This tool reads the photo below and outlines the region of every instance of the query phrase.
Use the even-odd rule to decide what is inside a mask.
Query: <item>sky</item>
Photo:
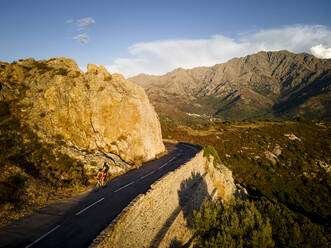
[[[82,70],[86,70],[87,63],[102,64],[112,73],[117,72],[129,77],[140,73],[155,74],[163,74],[179,67],[188,68],[212,65],[225,62],[234,57],[241,57],[261,51],[286,50],[297,53],[306,52],[320,58],[331,58],[331,0],[276,1],[236,0],[229,1],[217,0],[115,0],[87,0],[0,0],[0,61],[10,62],[31,57],[39,60],[65,56],[75,60]]]

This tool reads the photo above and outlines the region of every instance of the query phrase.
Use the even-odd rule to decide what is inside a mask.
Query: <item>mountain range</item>
[[[142,74],[129,78],[129,80],[142,86],[145,90],[161,119],[185,123],[203,122],[213,120],[239,120],[262,119],[282,120],[300,117],[311,119],[331,120],[331,59],[319,59],[307,53],[296,54],[286,51],[276,51],[272,52],[261,52],[241,58],[234,58],[225,63],[218,64],[211,67],[198,67],[191,69],[178,68],[164,75],[160,76]]]

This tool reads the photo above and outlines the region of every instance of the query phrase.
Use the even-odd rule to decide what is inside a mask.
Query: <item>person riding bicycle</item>
[[[103,187],[104,183],[105,174],[102,168],[100,168],[96,177],[99,182],[100,180],[100,182]]]
[[[107,174],[109,170],[109,166],[108,166],[107,162],[104,162],[103,168],[100,168],[97,176],[98,181],[100,178],[100,182],[103,187],[104,185],[104,183],[106,176],[107,178]]]
[[[109,169],[109,167],[107,163],[108,162],[104,162],[103,170],[104,174],[104,181],[107,176]]]

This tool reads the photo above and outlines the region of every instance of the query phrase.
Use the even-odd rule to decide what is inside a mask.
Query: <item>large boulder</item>
[[[60,140],[64,147],[72,148],[89,153],[100,152],[118,154],[125,162],[147,161],[166,151],[162,141],[160,124],[158,118],[143,89],[139,86],[132,83],[119,74],[111,74],[102,66],[88,65],[87,72],[83,73],[72,59],[62,57],[54,59],[38,61],[32,59],[22,60],[14,64],[1,63],[0,74],[1,89],[0,100],[9,104],[15,103],[15,110],[11,109],[20,119],[22,125],[26,125],[34,131],[42,141],[51,143],[55,140]]]

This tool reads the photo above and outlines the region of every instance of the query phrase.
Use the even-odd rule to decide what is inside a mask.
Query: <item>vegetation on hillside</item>
[[[312,222],[305,216],[296,214],[281,204],[272,202],[268,199],[264,197],[251,197],[251,200],[236,200],[223,204],[210,201],[206,201],[203,205],[200,210],[194,213],[194,225],[197,238],[196,247],[231,247],[235,248],[240,247],[322,247],[327,247],[331,243],[327,240],[328,236],[328,232],[321,226]]]
[[[51,200],[71,195],[74,192],[85,190],[89,179],[86,174],[82,163],[60,152],[62,139],[57,139],[54,143],[50,144],[41,141],[36,134],[19,120],[18,111],[16,110],[17,104],[14,99],[10,105],[3,102],[0,103],[0,200],[0,225],[6,224],[12,220],[48,203]]]
[[[208,158],[209,156],[213,156],[214,160],[213,161],[214,165],[219,164],[221,161],[219,156],[216,150],[213,146],[209,145],[207,145],[203,147],[203,156]]]
[[[231,247],[235,248],[248,247],[274,247],[274,242],[272,238],[272,229],[268,218],[264,218],[255,206],[253,202],[239,200],[235,200],[232,202],[224,205],[216,203],[212,201],[205,201],[199,212],[195,212],[194,223],[198,240],[196,246],[201,247]]]
[[[205,145],[213,146],[218,153],[221,161],[231,170],[236,181],[246,187],[250,195],[249,201],[254,202],[254,207],[261,214],[265,221],[269,220],[272,230],[272,238],[276,247],[327,247],[330,243],[331,228],[330,223],[331,212],[330,208],[331,202],[330,192],[331,184],[330,166],[331,162],[331,127],[329,122],[308,121],[302,120],[294,122],[272,122],[266,121],[254,122],[225,122],[207,125],[185,126],[174,126],[163,122],[162,127],[164,138],[168,138]],[[237,208],[229,208],[233,215],[239,214]],[[216,211],[211,205],[205,205],[209,208],[213,208],[211,212]],[[213,240],[218,239],[216,234]],[[235,239],[237,234],[233,233]],[[204,223],[200,225],[210,225]],[[196,226],[198,231],[200,226]],[[204,240],[203,236],[198,236]]]

